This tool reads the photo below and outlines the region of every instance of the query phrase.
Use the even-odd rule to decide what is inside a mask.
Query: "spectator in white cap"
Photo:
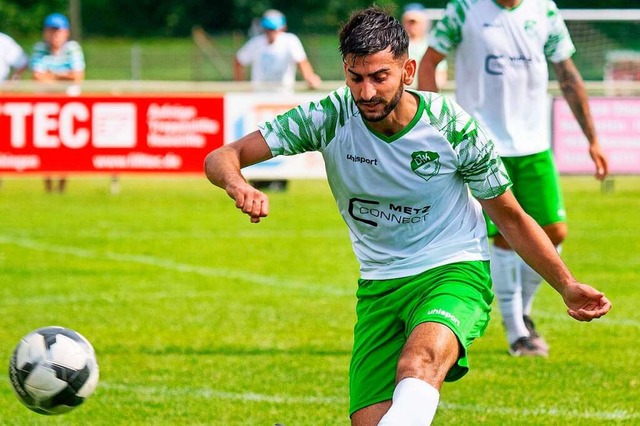
[[[279,91],[292,92],[295,84],[297,68],[310,89],[315,89],[320,85],[321,79],[314,71],[299,38],[295,35],[286,31],[286,18],[281,12],[272,9],[265,11],[260,21],[263,33],[248,40],[237,52],[234,63],[234,80],[239,81],[245,80],[245,67],[251,67],[251,81],[255,90],[262,91]]]
[[[426,9],[421,3],[410,3],[405,6],[402,18],[402,23],[409,36],[409,57],[415,60],[419,64],[428,47],[428,35],[431,25]],[[439,65],[436,71],[436,79],[438,87],[441,88],[446,84],[448,76],[447,75],[448,71],[447,62],[443,61]],[[415,78],[409,86],[411,88],[417,88],[417,79],[418,71],[416,70]]]

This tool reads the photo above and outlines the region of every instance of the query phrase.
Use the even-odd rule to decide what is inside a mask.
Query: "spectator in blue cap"
[[[265,12],[260,19],[260,33],[251,38],[238,50],[234,62],[234,79],[242,82],[245,78],[245,67],[251,66],[251,82],[255,91],[293,93],[296,78],[296,70],[299,70],[309,89],[317,89],[321,83],[321,79],[315,72],[298,37],[292,33],[286,32],[287,26],[285,15],[278,10],[270,9]],[[277,190],[285,190],[287,186],[287,180],[261,180],[251,182],[256,187]]]
[[[65,88],[68,95],[77,95],[80,91],[79,83],[85,78],[85,58],[80,44],[75,41],[70,40],[70,29],[67,17],[59,13],[53,13],[44,18],[43,29],[43,40],[36,43],[33,48],[30,60],[30,66],[34,80],[46,83],[60,82],[65,83],[71,83]],[[54,189],[60,192],[64,192],[66,187],[66,178],[61,176],[55,189],[53,180],[49,177],[45,177],[45,190],[51,193]]]
[[[43,26],[43,40],[34,45],[30,63],[34,80],[47,82],[58,81],[65,81],[79,83],[84,79],[85,63],[82,49],[78,43],[70,40],[69,22],[65,15],[58,13],[52,13],[45,18]]]
[[[234,63],[234,79],[242,82],[245,78],[244,71],[247,66],[251,66],[251,79],[254,89],[261,91],[293,91],[296,77],[296,69],[299,70],[308,87],[312,89],[316,88],[321,84],[321,79],[314,71],[307,57],[301,42],[297,36],[286,31],[287,26],[285,16],[279,11],[273,9],[265,11],[260,20],[262,33],[248,40],[237,52]]]

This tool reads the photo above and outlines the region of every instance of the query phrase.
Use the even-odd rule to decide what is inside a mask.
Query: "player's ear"
[[[403,82],[405,85],[409,85],[413,82],[416,77],[417,63],[414,59],[409,58],[404,62],[403,69]]]

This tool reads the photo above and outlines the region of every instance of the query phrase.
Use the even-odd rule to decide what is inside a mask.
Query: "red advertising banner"
[[[4,93],[0,101],[0,172],[103,172],[107,173],[126,172],[202,172],[204,156],[212,149],[222,146],[224,139],[224,96],[201,97],[153,95],[128,96],[8,96]]]
[[[600,97],[592,97],[589,102],[592,114],[600,143],[608,157],[610,173],[615,174],[640,174],[640,98]],[[554,98],[553,107],[553,145],[555,158],[560,173],[577,174],[594,174],[595,166],[588,153],[588,143],[564,98]]]

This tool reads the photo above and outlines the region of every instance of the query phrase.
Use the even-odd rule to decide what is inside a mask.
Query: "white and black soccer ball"
[[[99,370],[94,349],[88,340],[74,330],[56,326],[49,326],[32,331],[22,338],[16,347],[10,360],[9,373],[11,384],[19,400],[28,408],[38,413],[48,415],[61,414],[69,411],[81,404],[95,391],[98,382]]]

